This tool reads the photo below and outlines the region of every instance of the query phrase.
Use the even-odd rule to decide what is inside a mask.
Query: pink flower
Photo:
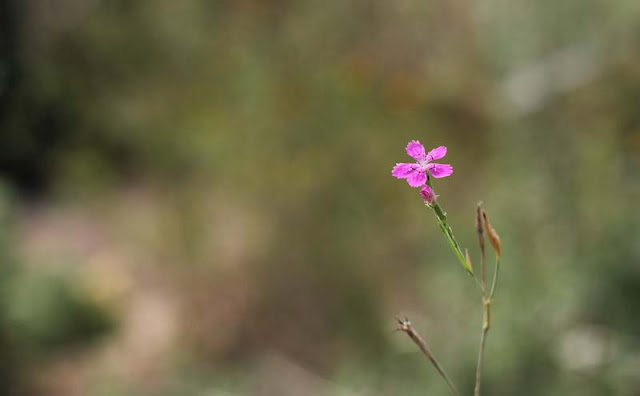
[[[407,154],[416,160],[416,163],[397,163],[392,170],[392,175],[397,178],[402,179],[407,179],[408,184],[412,187],[420,187],[426,184],[427,178],[427,171],[432,176],[436,178],[441,178],[449,176],[453,173],[453,169],[451,165],[446,164],[432,163],[431,161],[443,158],[447,152],[447,148],[443,146],[438,147],[425,154],[425,148],[419,141],[415,140],[408,143],[406,150]]]
[[[425,204],[427,204],[432,205],[435,201],[437,196],[435,194],[433,190],[427,185],[425,185],[420,191],[420,193],[422,197]]]

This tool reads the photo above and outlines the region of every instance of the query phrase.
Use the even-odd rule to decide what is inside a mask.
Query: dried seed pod
[[[501,242],[499,237],[497,233],[493,227],[492,227],[486,214],[483,210],[482,212],[483,220],[484,227],[489,238],[491,244],[496,252],[497,256],[500,257],[501,255]]]

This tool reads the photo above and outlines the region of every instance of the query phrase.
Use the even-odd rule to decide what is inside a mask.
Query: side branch
[[[431,351],[424,339],[415,331],[407,317],[403,319],[397,318],[398,324],[396,331],[402,331],[406,333],[419,348],[433,365],[439,374],[447,384],[452,395],[458,396],[460,395],[457,389]]]
[[[480,343],[479,347],[474,394],[476,396],[481,396],[481,381],[484,357],[484,353],[487,335],[490,325],[490,300],[487,294],[486,272],[485,257],[485,244],[483,232],[483,218],[484,212],[482,208],[482,202],[479,202],[477,206],[476,215],[476,222],[475,222],[481,256],[481,281],[483,312],[483,323]]]
[[[489,330],[491,321],[490,310],[497,283],[501,251],[501,243],[498,235],[491,225],[487,216],[482,207],[482,202],[479,202],[477,207],[476,216],[476,229],[478,236],[481,254],[481,282],[483,309],[483,323],[480,343],[479,347],[474,396],[481,396],[481,380],[483,367],[484,355],[487,334]],[[485,258],[485,242],[483,232],[483,227],[486,232],[490,242],[496,253],[496,262],[493,279],[490,289],[487,288]]]

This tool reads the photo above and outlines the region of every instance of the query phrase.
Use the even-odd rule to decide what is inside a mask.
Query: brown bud
[[[496,252],[497,256],[500,257],[501,255],[501,242],[497,232],[493,229],[485,212],[483,210],[482,214],[483,218],[483,223],[491,244]]]
[[[477,234],[481,237],[483,233],[481,218],[483,212],[482,205],[482,201],[479,201],[477,205],[475,223]]]
[[[482,208],[482,201],[480,201],[477,206],[475,222],[477,234],[478,235],[479,243],[482,254],[484,258],[484,244],[485,246],[484,239],[482,223],[482,216],[484,212]]]

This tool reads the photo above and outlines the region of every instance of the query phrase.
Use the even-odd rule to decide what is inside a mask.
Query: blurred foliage
[[[427,146],[446,145],[456,174],[434,184],[460,242],[474,253],[473,212],[481,198],[504,244],[503,270],[487,347],[486,394],[635,394],[639,392],[640,306],[639,194],[640,104],[640,3],[626,0],[516,1],[426,1],[370,2],[160,0],[153,2],[67,0],[58,4],[29,1],[2,1],[0,77],[0,171],[5,187],[0,194],[0,243],[2,308],[0,381],[41,394],[312,394],[315,388],[331,394],[439,394],[445,389],[408,340],[390,333],[393,314],[406,311],[466,394],[472,389],[481,314],[476,291],[457,265],[416,192],[389,176],[392,164],[406,160],[403,148],[409,139],[419,139]]]
[[[26,275],[14,281],[4,299],[9,302],[6,307],[8,324],[11,328],[17,330],[13,336],[14,340],[36,350],[40,353],[46,353],[61,347],[67,347],[76,343],[82,344],[110,329],[110,322],[106,313],[101,311],[100,307],[88,303],[88,298],[73,292],[65,280],[58,278],[51,279],[40,275],[32,276]]]

